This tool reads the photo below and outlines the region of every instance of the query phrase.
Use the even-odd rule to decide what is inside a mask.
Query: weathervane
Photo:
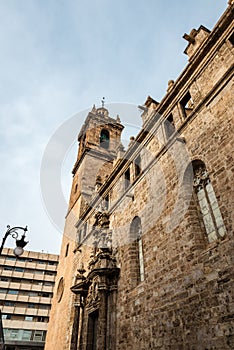
[[[104,108],[105,101],[105,97],[103,97],[102,101],[101,99],[102,104],[102,108]]]

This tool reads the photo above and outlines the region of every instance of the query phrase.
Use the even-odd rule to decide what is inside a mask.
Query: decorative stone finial
[[[76,270],[80,273],[79,274],[83,275],[86,271],[84,268],[84,266],[83,261],[80,265],[80,267]]]
[[[167,92],[171,90],[174,85],[174,80],[170,80],[169,79],[168,84]]]
[[[116,119],[117,123],[121,123],[121,121],[119,115],[117,115]]]
[[[156,107],[159,103],[151,97],[149,96],[148,96],[146,101],[144,105],[148,108],[152,105]]]
[[[97,192],[101,186],[102,184],[102,179],[100,175],[97,175],[96,179],[95,190]]]
[[[192,29],[189,35],[185,33],[183,36],[183,38],[189,42],[189,43],[194,44],[195,42],[195,38],[198,32],[196,29]]]
[[[130,146],[134,143],[135,139],[135,138],[136,137],[132,136],[131,135],[129,145],[127,146]]]
[[[78,274],[77,272],[76,279],[77,283],[76,281],[77,284],[78,280],[83,280],[85,279],[84,274],[86,271],[84,268],[84,266],[83,261],[80,265],[80,266],[77,270]]]

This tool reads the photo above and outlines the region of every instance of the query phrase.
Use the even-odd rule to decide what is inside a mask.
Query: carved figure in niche
[[[97,279],[96,279],[94,280],[93,280],[89,288],[87,299],[87,305],[89,305],[95,303],[99,301],[99,294],[98,296],[99,288],[99,284]]]
[[[109,214],[106,212],[101,213],[103,212],[100,212],[100,211],[95,214],[95,219],[94,226],[98,226],[104,228],[108,228],[109,226]]]

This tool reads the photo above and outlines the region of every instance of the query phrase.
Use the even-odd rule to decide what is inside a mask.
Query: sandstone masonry
[[[212,31],[202,26],[183,36],[189,42],[185,51],[190,62],[176,81],[169,81],[167,93],[160,103],[149,97],[141,108],[143,124],[140,132],[125,152],[120,139],[123,128],[119,118],[113,119],[106,108],[92,108],[78,137],[79,145],[78,157],[73,170],[74,177],[61,252],[45,350],[146,350],[150,349],[177,350],[234,349],[234,311],[233,264],[234,260],[233,215],[233,176],[234,166],[232,152],[234,144],[233,135],[233,64],[234,60],[233,1],[229,1],[229,6]]]

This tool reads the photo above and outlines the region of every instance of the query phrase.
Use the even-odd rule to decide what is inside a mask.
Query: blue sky
[[[159,101],[165,95],[168,80],[176,79],[187,63],[187,58],[183,53],[187,43],[181,38],[185,32],[189,33],[192,28],[198,28],[202,23],[211,30],[227,6],[227,1],[199,0],[148,0],[144,1],[122,0],[93,0],[88,1],[56,0],[0,0],[0,46],[1,50],[0,65],[0,100],[1,166],[0,181],[1,185],[0,222],[2,235],[7,225],[28,225],[30,229],[28,249],[58,253],[61,239],[61,232],[54,227],[44,209],[40,191],[40,167],[45,147],[58,127],[76,113],[90,108],[94,103],[98,106],[104,95],[108,103],[143,104],[148,94]],[[66,197],[69,190],[75,148],[73,148],[62,167],[62,184]],[[122,121],[139,126],[141,121],[138,115],[120,116]],[[82,116],[77,123],[77,135],[82,123]],[[8,245],[12,245],[12,241],[9,237]]]

